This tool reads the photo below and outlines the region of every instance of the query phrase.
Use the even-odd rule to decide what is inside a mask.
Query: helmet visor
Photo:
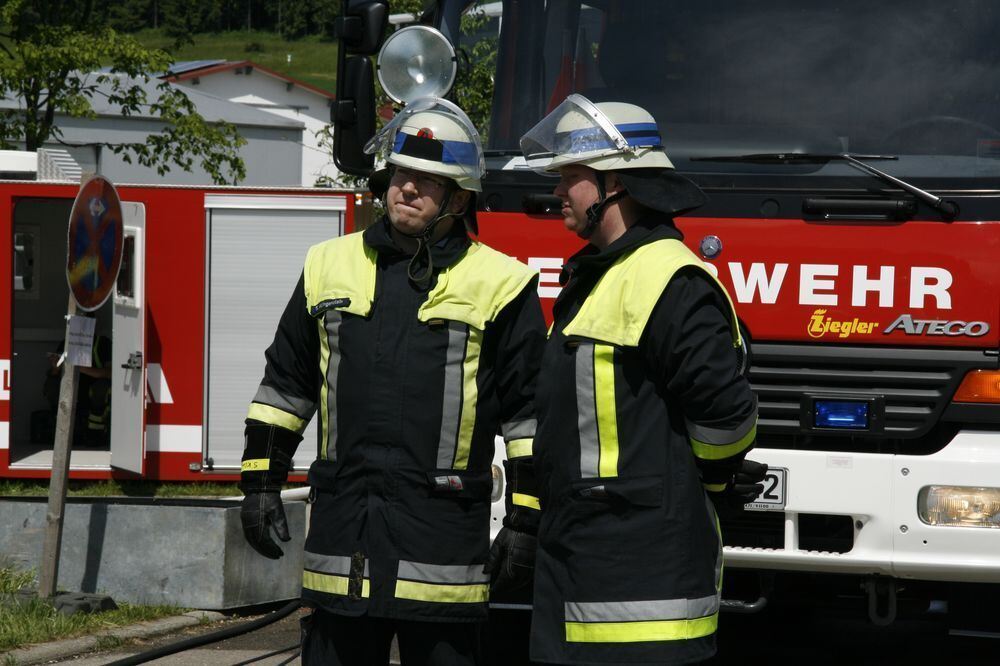
[[[538,172],[550,172],[562,165],[584,161],[593,158],[631,151],[630,142],[608,117],[583,95],[571,94],[558,106],[520,139],[520,146],[529,167]]]
[[[444,99],[427,97],[413,100],[376,134],[364,147],[365,154],[375,154],[385,161],[393,154],[444,165],[443,175],[457,175],[477,180],[481,179],[485,171],[485,163],[478,132],[466,115],[459,107]],[[415,125],[428,125],[426,136],[401,131],[403,127]],[[433,126],[435,117],[440,118],[442,125],[447,125],[447,129],[442,131]]]

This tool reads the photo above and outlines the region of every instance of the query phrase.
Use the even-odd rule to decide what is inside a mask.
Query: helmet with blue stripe
[[[459,188],[481,193],[481,179],[485,171],[485,161],[479,135],[469,118],[458,106],[444,99],[426,97],[413,100],[387,124],[365,146],[366,153],[379,155],[387,163],[449,178],[455,181]]]
[[[551,173],[568,164],[580,164],[602,171],[648,168],[674,168],[666,154],[655,119],[644,109],[636,105],[619,102],[593,103],[582,95],[572,94],[521,138],[520,145],[529,166],[537,171]]]
[[[648,111],[636,105],[620,102],[593,103],[582,95],[572,94],[521,138],[520,145],[528,166],[538,172],[551,174],[568,165],[579,165],[603,172],[614,171],[624,185],[628,196],[644,206],[673,216],[693,210],[704,204],[707,198],[697,185],[676,171],[666,153],[656,121]],[[616,199],[607,195],[603,179],[596,179],[599,199],[587,214],[590,221],[587,233],[591,233],[598,223],[604,208]]]

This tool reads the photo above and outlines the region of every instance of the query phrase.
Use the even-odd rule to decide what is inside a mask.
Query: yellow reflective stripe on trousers
[[[349,578],[346,576],[325,574],[309,571],[303,571],[303,587],[312,590],[329,594],[334,594],[344,596],[348,596],[349,582]],[[361,596],[365,598],[369,597],[370,589],[370,583],[368,579],[362,580],[362,591]]]
[[[460,585],[438,584],[401,580],[397,580],[395,594],[396,598],[420,601],[447,603],[482,603],[487,601],[489,594],[489,584],[474,584]]]
[[[301,434],[307,425],[306,421],[294,415],[271,406],[253,402],[250,406],[248,413],[248,418],[270,424],[279,426],[295,432]]]
[[[476,380],[478,373],[483,331],[459,322],[448,322],[448,345],[446,359],[441,427],[437,458],[437,468],[467,469],[477,409],[478,391]]]
[[[617,413],[615,393],[614,346],[582,342],[578,347],[576,356],[578,424],[581,453],[581,476],[585,478],[618,476],[619,445],[617,423]]]
[[[511,499],[513,505],[522,506],[538,510],[540,510],[540,502],[539,498],[529,495],[521,493],[512,493]]]
[[[698,638],[710,635],[716,631],[718,623],[718,613],[706,617],[691,619],[627,622],[565,622],[566,642],[615,643],[658,641],[672,641]]]
[[[337,388],[341,355],[340,350],[340,332],[343,316],[339,310],[327,310],[319,321],[321,345],[321,371],[324,378],[320,393],[321,427],[321,440],[320,459],[336,460],[337,422]]]

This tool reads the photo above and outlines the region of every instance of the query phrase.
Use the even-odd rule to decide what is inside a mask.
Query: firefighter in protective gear
[[[701,205],[706,198],[697,186],[672,170],[653,117],[640,107],[622,103],[593,103],[579,95],[571,95],[520,140],[530,167],[561,176],[554,193],[561,199],[564,225],[589,243],[565,265],[537,389],[538,427],[534,459],[542,508],[535,578],[531,655],[534,661],[559,664],[688,663],[714,655],[722,576],[722,543],[711,495],[732,492],[734,480],[755,440],[757,413],[755,398],[743,373],[742,343],[737,317],[724,288],[685,245],[672,217]],[[751,478],[751,497],[762,490],[760,468]]]
[[[532,392],[546,334],[532,269],[470,238],[466,228],[475,228],[474,198],[485,164],[475,127],[458,107],[444,100],[427,98],[412,102],[367,145],[387,162],[386,215],[368,229],[313,246],[268,351],[264,377],[249,409],[240,486],[246,494],[241,518],[249,544],[269,558],[282,556],[271,534],[288,539],[279,492],[304,429],[315,411],[319,413],[318,454],[307,475],[315,496],[304,556],[303,602],[316,610],[304,623],[303,660],[315,664],[388,664],[390,640],[397,635],[403,664],[477,664],[477,634],[487,613],[490,504],[495,436],[503,434],[508,459],[529,465],[535,428]]]

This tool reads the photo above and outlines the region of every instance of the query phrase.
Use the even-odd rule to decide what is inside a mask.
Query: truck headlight
[[[1000,488],[949,486],[934,486],[923,487],[918,496],[918,513],[921,520],[928,525],[962,527],[1000,528]]]

